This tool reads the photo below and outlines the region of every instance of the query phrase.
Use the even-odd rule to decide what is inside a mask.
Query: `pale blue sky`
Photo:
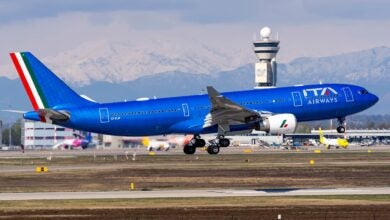
[[[81,12],[81,13],[98,12],[129,11],[129,12],[144,11],[159,13],[164,12],[171,12],[179,14],[180,20],[190,22],[206,24],[211,23],[254,22],[261,20],[266,20],[270,22],[283,23],[304,23],[331,20],[382,20],[390,18],[390,1],[384,0],[328,0],[324,1],[304,0],[274,0],[270,1],[258,0],[245,0],[241,1],[231,0],[215,0],[211,1],[193,0],[119,0],[112,1],[103,0],[0,0],[0,23],[22,21],[28,19],[37,19],[58,16],[64,13]]]

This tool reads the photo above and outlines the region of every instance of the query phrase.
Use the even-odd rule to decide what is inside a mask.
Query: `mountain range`
[[[78,86],[87,85],[94,81],[102,81],[114,83],[119,83],[137,79],[142,76],[153,75],[166,72],[182,72],[200,74],[210,74],[222,71],[231,70],[248,63],[255,59],[255,55],[249,51],[246,53],[242,50],[237,49],[229,50],[223,47],[204,43],[196,39],[190,41],[182,39],[173,40],[161,39],[146,40],[139,42],[130,39],[121,41],[109,40],[103,40],[86,42],[74,48],[62,52],[53,56],[43,57],[38,53],[34,52],[34,55],[38,57],[64,80]],[[12,65],[4,65],[0,67],[0,73],[8,73],[8,76],[12,78],[14,71]]]
[[[143,70],[138,70],[132,75],[118,75],[126,66],[115,66],[112,62],[113,58],[101,51],[87,52],[83,55],[84,59],[79,60],[81,55],[61,54],[54,58],[59,63],[61,57],[66,57],[66,60],[73,60],[81,65],[84,61],[87,66],[76,71],[86,70],[86,73],[79,80],[75,80],[77,75],[70,77],[59,76],[72,85],[75,90],[99,102],[131,100],[142,97],[160,97],[175,96],[204,93],[207,85],[212,85],[220,91],[251,89],[254,85],[254,69],[253,64],[243,64],[247,58],[236,58],[234,62],[232,56],[226,56],[226,61],[230,62],[224,66],[219,64],[212,68],[212,60],[208,60],[212,53],[222,53],[209,49],[205,49],[210,56],[201,57],[193,57],[193,61],[189,63],[189,58],[181,64],[178,60],[168,56],[163,59],[159,56],[157,64],[178,68],[166,68],[156,74],[149,70],[143,74]],[[373,107],[365,111],[365,114],[390,114],[390,92],[388,88],[390,84],[390,48],[384,47],[377,47],[371,49],[325,57],[304,57],[293,60],[291,62],[278,64],[278,86],[335,82],[336,83],[349,83],[363,86],[380,97],[380,101]],[[30,109],[30,104],[18,79],[0,78],[0,109],[9,108],[26,110]],[[116,49],[110,48],[118,53],[127,53],[122,50],[128,46],[121,45]],[[51,66],[52,61],[46,64],[55,71],[62,68]],[[0,114],[2,118],[11,119],[18,116],[12,116]],[[122,59],[132,59],[125,55]],[[72,68],[65,72],[73,72]],[[133,61],[129,60],[129,67]],[[147,61],[143,65],[148,66]],[[217,63],[222,63],[219,59]]]

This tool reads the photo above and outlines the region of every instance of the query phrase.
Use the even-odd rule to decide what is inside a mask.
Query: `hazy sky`
[[[278,58],[284,62],[300,56],[322,56],[354,51],[379,46],[390,46],[390,0],[328,0],[324,1],[304,0],[274,0],[270,1],[254,0],[215,0],[211,1],[193,0],[117,0],[113,1],[93,0],[14,0],[10,1],[0,0],[0,66],[9,63],[8,52],[13,51],[26,50],[33,51],[40,56],[50,56],[75,47],[84,42],[106,39],[130,39],[134,41],[150,41],[157,38],[162,39],[188,39],[189,43],[194,39],[200,40],[212,44],[218,44],[228,48],[246,47],[250,51],[253,36],[262,26],[267,25],[271,27],[274,33],[278,33],[281,44],[281,48]]]

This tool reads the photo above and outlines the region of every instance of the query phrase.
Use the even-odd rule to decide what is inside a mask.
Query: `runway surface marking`
[[[325,195],[390,195],[390,187],[383,187],[379,188],[373,187],[368,187],[366,188],[332,188],[316,189],[294,188],[269,189],[247,190],[223,189],[207,190],[203,189],[195,190],[174,190],[138,191],[118,191],[96,192],[46,192],[24,193],[0,193],[0,200],[53,200],[76,199],[125,199],[148,198],[178,198],[201,197],[237,197],[260,196],[302,196]]]

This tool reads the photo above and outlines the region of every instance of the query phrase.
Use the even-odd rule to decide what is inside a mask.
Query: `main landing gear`
[[[338,125],[337,130],[338,133],[345,133],[346,128],[345,127],[346,124],[345,119],[346,121],[345,117],[340,117],[342,118],[337,118]]]
[[[200,147],[204,147],[206,144],[205,140],[203,139],[198,135],[194,135],[194,136],[190,141],[189,143],[184,146],[183,150],[185,154],[194,154],[196,152],[196,148]]]
[[[207,151],[210,155],[214,155],[219,153],[220,149],[220,147],[228,147],[230,144],[230,140],[226,138],[222,135],[219,135],[217,138],[209,141],[209,146],[207,147]]]
[[[230,144],[230,140],[226,138],[222,135],[220,135],[215,139],[210,140],[208,145],[207,148],[207,152],[211,155],[215,155],[219,153],[220,151],[220,147],[228,147]],[[206,146],[206,143],[204,139],[201,139],[199,135],[195,135],[188,144],[184,146],[183,150],[185,154],[193,154],[196,152],[196,148]]]

